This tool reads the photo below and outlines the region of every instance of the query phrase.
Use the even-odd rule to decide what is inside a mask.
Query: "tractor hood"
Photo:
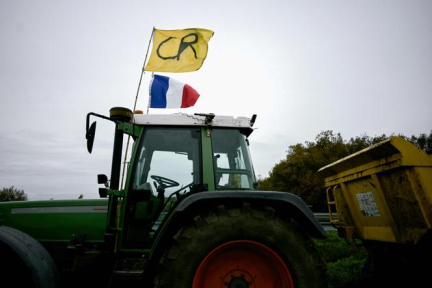
[[[0,203],[0,225],[14,228],[26,233],[41,242],[70,242],[76,239],[81,239],[87,242],[103,242],[103,238],[106,225],[107,203],[107,199],[94,199],[88,200],[80,199],[78,200],[59,200],[37,201],[28,201],[6,202]]]

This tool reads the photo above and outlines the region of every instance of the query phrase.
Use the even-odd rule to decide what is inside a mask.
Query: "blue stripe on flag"
[[[150,108],[166,108],[167,100],[166,101],[166,96],[169,86],[169,77],[157,75],[154,75],[154,77],[152,83],[150,95],[151,95],[151,101]]]

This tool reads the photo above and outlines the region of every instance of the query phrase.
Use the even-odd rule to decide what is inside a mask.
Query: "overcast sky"
[[[202,95],[194,107],[185,109],[151,109],[149,113],[214,113],[218,115],[247,116],[258,115],[254,133],[249,137],[256,173],[265,177],[275,164],[285,157],[287,146],[314,140],[317,134],[325,130],[340,132],[345,139],[366,134],[370,136],[399,133],[409,136],[432,131],[432,0],[287,1],[245,1],[89,1],[44,1],[0,0],[0,188],[14,186],[25,191],[31,200],[77,198],[81,193],[86,198],[98,198],[96,175],[102,173],[109,175],[114,124],[99,120],[93,154],[87,154],[85,138],[85,118],[88,111],[107,115],[112,106],[133,107],[140,74],[152,29],[179,29],[195,27],[212,29],[215,33],[209,44],[208,57],[199,71],[188,73],[160,73],[191,85]],[[145,110],[147,106],[150,73],[146,73],[136,107]]]

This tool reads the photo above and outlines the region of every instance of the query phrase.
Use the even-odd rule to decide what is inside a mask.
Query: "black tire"
[[[325,275],[325,264],[308,236],[299,230],[296,222],[291,219],[282,219],[272,207],[253,207],[246,203],[235,207],[218,206],[206,213],[202,213],[194,217],[177,232],[159,262],[159,267],[155,281],[155,287],[159,288],[212,287],[246,287],[263,288],[282,287],[293,287],[311,288],[328,287]],[[253,284],[236,286],[228,280],[222,285],[207,284],[193,285],[196,271],[201,268],[208,258],[209,253],[218,249],[226,243],[243,243],[239,240],[258,246],[262,246],[278,255],[284,264],[288,269],[292,281],[290,285],[274,286]],[[241,276],[234,276],[242,283]],[[222,279],[223,275],[218,278]]]
[[[0,243],[0,253],[1,257],[0,266],[0,275],[2,283],[1,287],[34,287],[33,280],[31,272],[27,267],[21,258],[9,247],[5,245]]]
[[[58,281],[57,269],[53,260],[50,255],[42,245],[30,236],[18,230],[8,227],[0,226],[0,275],[1,287],[18,287],[53,288],[57,287]]]

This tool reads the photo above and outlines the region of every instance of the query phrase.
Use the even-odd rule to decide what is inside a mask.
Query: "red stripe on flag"
[[[189,107],[194,106],[200,95],[199,95],[197,91],[190,86],[186,84],[185,84],[183,88],[183,91],[181,108],[185,108]]]

